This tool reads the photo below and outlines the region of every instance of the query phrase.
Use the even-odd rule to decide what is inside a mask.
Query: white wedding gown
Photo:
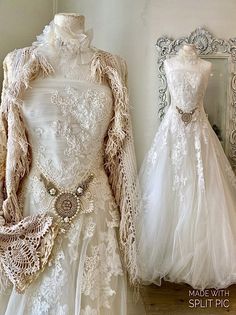
[[[62,237],[62,244],[58,248],[57,253],[52,264],[27,290],[22,296],[12,291],[5,312],[1,310],[0,315],[33,315],[108,314],[126,314],[126,283],[120,258],[115,229],[119,226],[119,214],[112,195],[104,169],[102,151],[104,135],[107,129],[112,113],[112,98],[110,89],[106,86],[92,84],[88,82],[62,78],[56,74],[53,78],[46,78],[37,80],[31,84],[32,89],[28,90],[24,96],[23,113],[33,151],[34,158],[29,177],[24,186],[24,216],[32,215],[42,211],[47,211],[52,204],[54,198],[48,194],[38,174],[42,173],[54,180],[57,186],[65,188],[76,187],[85,177],[88,169],[96,175],[90,186],[90,191],[93,197],[93,204],[83,204],[91,209],[91,213],[79,215],[75,223],[75,227]],[[4,309],[4,303],[1,303],[0,309]],[[87,65],[80,66],[89,70]]]
[[[236,281],[236,179],[219,141],[208,120],[203,105],[203,100],[212,64],[199,58],[184,58],[180,55],[166,60],[164,64],[171,98],[171,103],[155,137],[154,141],[144,161],[140,171],[140,179],[143,199],[142,210],[139,220],[139,259],[140,275],[145,284],[154,283],[160,286],[162,278],[172,282],[184,282],[189,284],[194,288],[202,289],[211,287],[223,288],[228,286]]]
[[[132,301],[132,296],[127,300],[127,286],[126,275],[122,265],[117,236],[120,219],[118,208],[115,202],[104,166],[104,138],[111,120],[113,111],[113,99],[111,90],[107,83],[101,84],[94,83],[91,79],[90,62],[81,64],[76,51],[66,50],[51,60],[56,74],[30,82],[32,87],[25,92],[22,107],[23,118],[25,122],[33,157],[30,173],[23,185],[22,194],[22,204],[24,216],[31,215],[51,209],[55,197],[49,194],[41,178],[41,174],[62,190],[74,190],[92,171],[94,178],[89,185],[89,191],[82,199],[83,209],[88,209],[86,213],[81,212],[76,218],[72,227],[68,232],[57,239],[52,262],[30,286],[23,295],[9,288],[9,292],[0,295],[0,315],[115,315],[138,314],[143,315],[145,311],[141,303],[135,306]],[[127,314],[127,303],[129,311]]]

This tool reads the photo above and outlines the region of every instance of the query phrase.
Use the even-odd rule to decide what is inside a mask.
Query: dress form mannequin
[[[191,53],[195,53],[196,55],[196,48],[194,44],[184,44],[182,48],[185,53],[187,54]]]
[[[199,60],[196,48],[197,47],[193,44],[184,44],[180,49],[178,52],[178,58],[180,58],[184,61],[194,61]]]
[[[71,13],[59,13],[54,16],[54,23],[59,26],[69,28],[70,30],[71,31],[75,33],[83,33],[85,30],[85,18],[83,15]]]
[[[54,18],[52,22],[53,26],[51,29],[52,40],[51,44],[57,50],[51,50],[52,56],[54,60],[53,52],[54,53],[62,52],[67,54],[69,52],[75,55],[76,53],[79,58],[76,58],[78,64],[88,64],[92,58],[96,49],[92,47],[91,48],[90,43],[93,37],[92,30],[85,31],[85,18],[83,15],[71,13],[59,13],[54,16]]]

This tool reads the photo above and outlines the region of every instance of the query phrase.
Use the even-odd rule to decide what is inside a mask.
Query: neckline
[[[67,27],[62,27],[54,23],[54,21],[52,21],[44,27],[43,33],[38,36],[36,41],[32,45],[45,54],[53,57],[53,55],[57,56],[62,55],[77,56],[81,58],[81,65],[89,65],[92,61],[96,55],[98,49],[90,45],[93,38],[93,30],[91,29],[84,31],[73,32]],[[86,60],[86,53],[91,55],[90,60]],[[85,59],[83,62],[83,58]]]
[[[58,48],[64,48],[70,51],[78,50],[80,51],[84,51],[89,50],[91,46],[91,42],[93,38],[93,30],[91,29],[84,31],[73,32],[70,28],[64,27],[62,27],[53,23],[53,32],[55,37],[54,44]]]

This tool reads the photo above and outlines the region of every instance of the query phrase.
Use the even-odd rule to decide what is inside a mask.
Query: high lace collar
[[[80,32],[76,33],[72,31],[67,27],[62,27],[54,23],[52,20],[49,25],[45,26],[42,34],[37,37],[37,41],[33,43],[33,46],[40,47],[44,47],[46,46],[50,48],[56,48],[63,51],[77,52],[82,52],[90,50],[90,45],[93,38],[93,33],[92,29],[85,32]]]
[[[178,50],[178,57],[180,61],[181,59],[181,62],[185,63],[196,64],[198,62],[199,58],[198,54],[197,53],[194,49],[189,51],[187,51],[183,48],[180,48],[179,52]]]

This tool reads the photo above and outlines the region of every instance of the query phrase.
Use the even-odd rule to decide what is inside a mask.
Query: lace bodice
[[[208,82],[209,75],[211,70],[211,63],[203,60],[198,57],[191,60],[187,59],[186,60],[180,56],[176,56],[169,59],[165,60],[164,65],[167,77],[167,81],[171,97],[172,106],[177,106],[185,111],[189,111],[201,105],[202,105],[203,100]]]
[[[100,85],[83,81],[74,80],[58,79],[56,74],[52,77],[37,80],[33,83],[32,88],[25,93],[23,108],[24,117],[33,153],[33,161],[37,163],[50,178],[60,185],[66,187],[76,185],[87,172],[102,165],[102,158],[104,137],[110,121],[112,113],[112,98],[111,91],[106,85]]]

